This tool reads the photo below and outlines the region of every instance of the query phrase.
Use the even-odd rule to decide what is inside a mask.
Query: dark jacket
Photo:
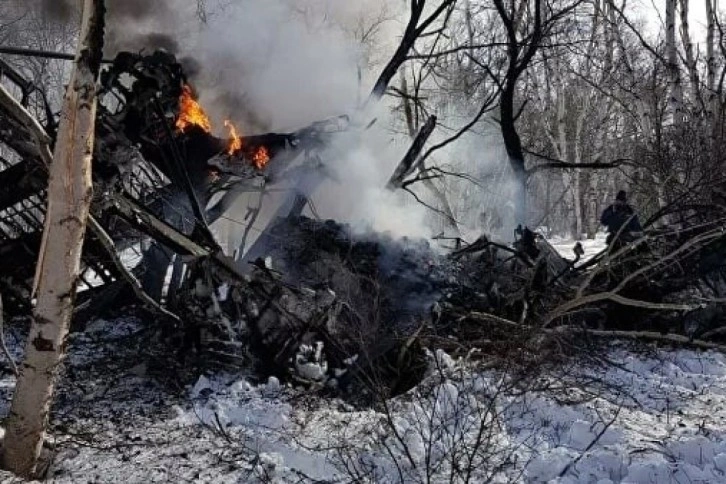
[[[622,230],[621,235],[627,236],[635,232],[641,232],[642,228],[638,218],[633,209],[630,205],[626,204],[621,205],[613,204],[604,210],[601,217],[601,223],[607,227],[610,235],[610,239],[616,235],[625,224],[628,224]]]

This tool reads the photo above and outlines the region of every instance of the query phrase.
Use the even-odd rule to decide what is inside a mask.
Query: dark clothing
[[[602,214],[600,222],[608,228],[608,235],[607,240],[608,245],[618,233],[625,224],[620,236],[621,241],[628,241],[633,239],[633,232],[642,232],[642,228],[638,218],[631,206],[627,204],[612,204]]]

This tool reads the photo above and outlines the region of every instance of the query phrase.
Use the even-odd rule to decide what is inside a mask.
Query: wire
[[[75,61],[75,55],[63,52],[46,51],[42,50],[10,46],[0,46],[0,54],[17,55],[29,57],[37,57],[55,59],[66,60]],[[112,59],[102,59],[100,63],[110,64],[114,62]]]

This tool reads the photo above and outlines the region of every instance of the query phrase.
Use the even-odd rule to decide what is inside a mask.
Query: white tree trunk
[[[706,50],[707,78],[706,87],[708,91],[709,97],[713,96],[713,92],[715,87],[716,71],[716,59],[714,53],[714,43],[716,24],[714,5],[715,0],[706,0],[706,15],[707,19],[706,32]]]
[[[706,118],[708,123],[710,123],[710,132],[712,147],[716,145],[719,134],[720,124],[720,115],[719,98],[716,92],[717,61],[714,51],[715,44],[716,22],[715,0],[706,0],[706,15],[707,19],[706,30],[706,92],[704,101],[706,110]],[[711,152],[715,158],[719,156],[712,148]]]
[[[666,24],[666,43],[667,69],[669,76],[671,96],[670,99],[670,106],[674,125],[681,126],[683,122],[683,95],[678,63],[675,30],[676,26],[675,15],[677,0],[666,0],[666,14],[665,18]]]
[[[37,466],[52,398],[56,376],[64,355],[64,345],[70,322],[79,271],[82,245],[92,196],[91,167],[96,109],[95,85],[100,66],[103,31],[103,0],[84,0],[82,8],[82,24],[74,68],[66,93],[52,162],[49,168],[48,204],[43,242],[39,256],[36,286],[38,293],[33,322],[25,349],[25,357],[17,383],[7,424],[3,453],[3,462],[6,468],[23,477],[33,477],[39,470]]]
[[[575,203],[576,229],[575,240],[581,240],[586,227],[585,218],[585,210],[583,206],[586,202],[583,191],[582,175],[581,170],[577,169],[574,172],[574,191]],[[574,130],[574,141],[572,150],[575,164],[582,164],[582,133],[586,116],[590,111],[590,100],[589,93],[583,93],[584,100],[581,104],[580,111],[577,115]]]
[[[681,37],[685,54],[686,65],[688,72],[690,85],[691,97],[690,101],[695,104],[699,102],[700,96],[700,84],[693,44],[690,33],[689,18],[688,20],[689,10],[689,0],[680,0],[681,10],[680,8],[681,26]]]

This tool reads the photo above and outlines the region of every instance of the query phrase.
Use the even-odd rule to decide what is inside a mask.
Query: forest
[[[629,3],[625,0],[158,0],[2,0],[0,9],[0,481],[56,482],[465,483],[494,482],[561,483],[726,482],[726,228],[726,16],[714,0]]]

